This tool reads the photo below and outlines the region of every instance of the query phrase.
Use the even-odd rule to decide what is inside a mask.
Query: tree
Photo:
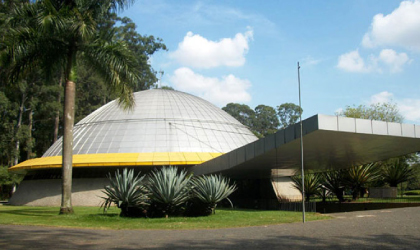
[[[266,136],[266,135],[275,133],[278,129],[279,125],[279,120],[276,113],[275,109],[269,106],[263,105],[258,105],[255,109],[255,122],[254,129],[262,136]]]
[[[103,1],[46,0],[23,4],[12,9],[8,21],[11,28],[8,34],[5,55],[2,56],[4,64],[8,68],[9,78],[12,82],[16,82],[21,74],[35,65],[39,66],[46,74],[48,80],[55,71],[63,72],[65,85],[64,104],[64,127],[62,172],[63,184],[60,214],[73,213],[71,201],[72,161],[72,150],[75,101],[75,91],[77,75],[77,67],[83,62],[90,65],[103,76],[110,89],[119,96],[119,103],[125,108],[130,108],[133,104],[132,87],[142,80],[137,69],[138,62],[129,49],[126,42],[115,39],[115,32],[99,33],[96,25],[102,21],[105,16],[114,11],[123,9],[130,5],[133,1],[123,0],[116,1],[109,0]]]
[[[254,129],[255,119],[255,113],[248,105],[235,103],[229,103],[225,107],[221,108],[226,112],[232,116],[242,124],[248,127],[251,131],[256,132]]]
[[[344,110],[337,113],[337,115],[342,116],[355,118],[368,119],[383,121],[392,122],[399,122],[399,123],[403,122],[404,118],[399,112],[397,105],[391,102],[386,103],[379,103],[371,104],[368,106],[364,105],[354,106],[356,105],[351,106],[347,106]]]
[[[302,110],[298,105],[291,103],[284,103],[277,107],[278,114],[280,119],[280,123],[282,128],[285,128],[296,123],[303,112],[303,108]]]

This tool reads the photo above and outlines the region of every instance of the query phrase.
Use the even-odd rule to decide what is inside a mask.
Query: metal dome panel
[[[224,111],[205,100],[189,94],[172,90],[152,89],[134,93],[135,105],[134,110],[124,111],[119,107],[117,101],[113,101],[103,106],[86,117],[75,125],[73,149],[75,155],[86,154],[167,152],[203,152],[226,153],[258,139],[243,125]],[[49,148],[43,157],[60,156],[62,148],[62,139],[59,140]]]

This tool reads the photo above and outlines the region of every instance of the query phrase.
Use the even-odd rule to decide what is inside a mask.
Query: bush
[[[0,200],[5,200],[9,199],[15,186],[19,184],[23,179],[23,175],[14,174],[9,172],[7,166],[0,166]]]
[[[420,195],[420,190],[412,190],[404,192],[404,195],[409,195],[407,196],[416,195]]]

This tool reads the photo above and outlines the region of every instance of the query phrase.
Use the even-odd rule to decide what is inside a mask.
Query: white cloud
[[[412,62],[412,60],[408,57],[406,53],[398,53],[391,49],[384,49],[379,53],[379,57],[372,54],[368,57],[367,64],[365,61],[359,54],[358,50],[355,50],[348,53],[344,54],[339,57],[337,67],[345,71],[352,72],[362,73],[371,72],[376,72],[381,73],[384,71],[383,67],[387,68],[390,73],[397,73],[403,71],[403,66]]]
[[[420,0],[416,0],[414,1],[403,1],[398,8],[388,15],[380,14],[375,15],[371,24],[370,30],[365,34],[362,41],[362,45],[369,48],[380,46],[399,46],[411,50],[420,51]]]
[[[372,96],[371,97],[369,103],[371,104],[382,103],[395,102],[396,103],[400,113],[405,119],[405,120],[417,123],[420,123],[420,99],[402,98],[404,99],[394,99],[394,94],[387,91],[384,91],[379,93]]]
[[[407,120],[415,122],[418,124],[420,123],[420,99],[403,99],[399,104],[398,106],[401,113],[405,118]]]
[[[170,80],[175,89],[192,93],[201,97],[217,105],[222,106],[230,102],[237,102],[242,103],[251,101],[251,95],[246,91],[252,84],[247,80],[238,78],[231,74],[227,76],[223,76],[222,78],[208,77],[195,73],[191,68],[183,67],[174,71],[174,73],[170,78]]]
[[[372,96],[371,96],[370,100],[370,104],[385,103],[386,103],[390,102],[393,98],[393,94],[389,92],[385,91],[384,91],[382,92],[381,92]]]
[[[383,62],[389,66],[391,72],[394,73],[401,72],[402,70],[402,66],[406,64],[406,63],[410,63],[411,61],[407,55],[406,53],[398,53],[395,51],[391,49],[385,49],[380,52],[379,59]]]
[[[367,72],[370,70],[365,64],[364,60],[360,55],[357,49],[348,53],[341,55],[338,60],[338,63],[337,67],[343,70],[351,72]]]
[[[253,39],[253,30],[249,28],[245,33],[237,33],[234,38],[224,38],[218,41],[211,41],[197,34],[193,34],[192,32],[188,32],[183,41],[179,43],[178,48],[175,52],[171,53],[171,57],[175,59],[183,65],[198,68],[211,68],[221,66],[227,66],[236,67],[244,65],[245,61],[246,61],[245,56],[249,49],[249,41]]]

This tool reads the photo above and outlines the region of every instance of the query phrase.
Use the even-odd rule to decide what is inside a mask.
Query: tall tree
[[[284,103],[277,107],[277,109],[280,121],[281,128],[285,128],[296,123],[303,111],[298,105],[291,103]]]
[[[266,135],[275,133],[278,129],[279,125],[279,120],[276,113],[275,109],[269,106],[263,105],[258,105],[255,109],[255,120],[254,127],[257,132],[262,136],[266,136]]]
[[[221,108],[228,113],[241,123],[249,128],[254,132],[255,132],[254,128],[255,118],[255,113],[248,105],[235,103],[228,103],[225,107]]]
[[[103,76],[107,84],[119,97],[119,103],[125,108],[130,108],[133,104],[132,87],[142,80],[137,69],[138,61],[131,53],[126,43],[121,40],[115,39],[115,32],[100,33],[97,29],[97,24],[102,21],[105,16],[112,12],[128,7],[133,2],[126,0],[98,0],[94,1],[84,0],[77,1],[73,0],[44,0],[17,6],[12,10],[8,21],[11,26],[6,45],[7,50],[4,61],[9,70],[11,80],[16,81],[21,73],[35,65],[39,65],[50,79],[53,72],[59,71],[63,72],[65,85],[64,104],[64,125],[62,175],[63,181],[60,214],[73,213],[71,198],[72,166],[72,152],[75,100],[75,95],[77,67],[82,62],[90,65]]]

